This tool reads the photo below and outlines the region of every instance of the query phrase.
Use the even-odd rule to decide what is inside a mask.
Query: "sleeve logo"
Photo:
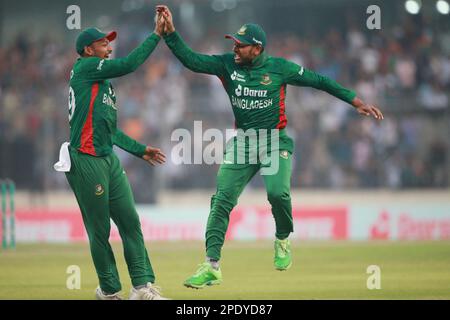
[[[97,69],[99,72],[102,68],[103,64],[105,60],[103,60],[105,59],[101,60],[97,68]]]
[[[280,152],[280,157],[285,158],[283,159],[288,159],[289,155],[287,150],[284,150]]]

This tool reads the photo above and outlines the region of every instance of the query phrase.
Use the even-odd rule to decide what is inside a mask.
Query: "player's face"
[[[92,43],[89,47],[92,49],[92,55],[98,57],[102,59],[108,59],[112,51],[109,40],[105,38]]]
[[[234,45],[233,50],[235,54],[234,59],[235,63],[241,65],[250,64],[256,56],[260,54],[261,50],[258,46],[242,44],[235,41]]]

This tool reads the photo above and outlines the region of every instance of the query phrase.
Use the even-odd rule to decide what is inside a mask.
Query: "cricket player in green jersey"
[[[117,128],[117,107],[115,93],[109,79],[126,75],[136,70],[150,55],[160,40],[161,29],[157,25],[153,33],[127,56],[123,58],[108,60],[112,50],[110,44],[116,37],[116,31],[106,34],[95,28],[84,29],[79,35],[76,42],[76,49],[80,57],[75,63],[71,72],[69,93],[70,155],[70,171],[66,173],[66,177],[77,199],[88,236],[91,253],[99,281],[99,286],[96,291],[96,298],[102,300],[120,300],[121,285],[113,252],[109,243],[111,218],[117,226],[123,243],[124,254],[132,284],[130,300],[157,300],[166,299],[161,296],[158,287],[154,286],[155,276],[145,246],[140,223],[129,182],[122,166],[113,150],[113,145],[147,161],[152,165],[165,163],[165,156],[160,149],[138,143]]]
[[[206,55],[197,53],[187,46],[175,29],[170,10],[165,6],[157,6],[156,11],[164,17],[164,38],[171,51],[187,68],[195,72],[204,73],[219,76],[229,97],[236,122],[236,127],[244,132],[251,130],[266,130],[278,134],[278,147],[269,149],[272,154],[270,158],[272,163],[275,158],[279,163],[275,173],[263,175],[268,198],[271,205],[276,227],[274,247],[274,266],[276,270],[287,270],[292,264],[290,245],[288,237],[293,230],[293,224],[290,191],[291,166],[291,157],[293,150],[293,141],[286,133],[287,118],[285,106],[286,86],[290,85],[312,87],[326,92],[354,106],[358,113],[380,120],[384,117],[377,107],[366,104],[352,91],[327,78],[283,58],[269,56],[264,49],[266,45],[266,34],[259,25],[249,23],[242,26],[236,34],[226,36],[234,41],[233,53],[228,53],[221,55]],[[247,184],[257,172],[264,169],[267,164],[260,161],[256,163],[236,163],[230,155],[237,148],[239,153],[238,139],[234,138],[228,144],[217,177],[217,189],[211,200],[211,206],[206,231],[206,261],[200,265],[196,273],[183,282],[186,287],[198,288],[221,283],[222,277],[219,262],[231,211],[236,204],[239,196]],[[246,144],[243,151],[248,153]],[[259,148],[262,141],[258,141]]]

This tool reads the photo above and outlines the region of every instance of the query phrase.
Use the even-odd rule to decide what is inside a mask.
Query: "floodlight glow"
[[[444,15],[449,14],[450,10],[450,6],[448,2],[444,0],[438,0],[436,4],[436,8],[438,12]]]
[[[405,8],[407,12],[414,15],[419,13],[421,8],[421,4],[419,1],[413,0],[407,0],[405,3]]]

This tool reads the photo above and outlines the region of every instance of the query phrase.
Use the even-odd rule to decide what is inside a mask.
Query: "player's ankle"
[[[211,265],[213,269],[218,270],[219,270],[220,267],[219,260],[214,259],[209,257],[206,257],[206,262],[210,263],[210,265]]]

